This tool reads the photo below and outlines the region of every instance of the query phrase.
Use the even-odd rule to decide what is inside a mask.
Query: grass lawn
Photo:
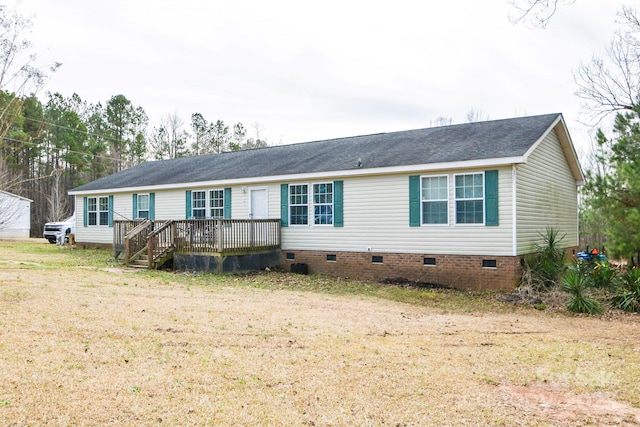
[[[460,426],[497,425],[514,426],[640,425],[640,316],[616,313],[601,317],[577,316],[561,311],[541,311],[500,302],[494,295],[424,289],[274,272],[243,276],[218,276],[123,269],[105,250],[74,250],[39,241],[0,243],[0,424],[12,426],[124,425],[219,426]]]

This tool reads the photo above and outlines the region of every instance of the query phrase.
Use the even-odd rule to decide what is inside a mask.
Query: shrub
[[[616,291],[616,294],[612,300],[613,307],[621,309],[630,312],[640,312],[640,269],[636,268],[631,268],[622,275],[622,280]]]
[[[542,241],[542,245],[537,245],[535,253],[528,255],[523,258],[523,275],[520,282],[520,286],[527,286],[536,291],[548,290],[557,284],[566,269],[566,253],[559,243],[565,236],[559,236],[559,231],[549,226],[544,234],[541,234]]]
[[[604,311],[599,301],[587,295],[586,294],[586,290],[592,285],[590,276],[584,274],[584,272],[576,268],[571,268],[566,273],[563,278],[562,286],[564,290],[570,294],[570,299],[566,308],[575,313],[601,314]]]
[[[609,264],[610,263],[606,260],[598,260],[593,263],[593,267],[591,273],[593,280],[593,286],[602,289],[612,290],[617,287],[618,277],[618,270]]]

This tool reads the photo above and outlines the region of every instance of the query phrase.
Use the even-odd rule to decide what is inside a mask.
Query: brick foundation
[[[337,252],[283,250],[283,259],[286,270],[290,270],[292,264],[297,263],[307,264],[309,273],[331,275],[340,277],[370,279],[370,280],[403,279],[446,285],[460,289],[511,291],[516,287],[521,275],[520,257],[499,256],[410,254],[384,253]]]

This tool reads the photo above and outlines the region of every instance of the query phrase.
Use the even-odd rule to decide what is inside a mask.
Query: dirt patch
[[[542,418],[559,426],[568,425],[626,426],[640,426],[640,409],[627,404],[613,400],[602,394],[594,393],[576,394],[572,393],[562,386],[557,384],[533,384],[528,386],[502,385],[498,387],[503,394],[504,401],[522,411],[523,415],[538,418]]]

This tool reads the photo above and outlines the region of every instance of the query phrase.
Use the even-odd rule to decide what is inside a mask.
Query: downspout
[[[512,256],[518,256],[517,227],[517,171],[516,164],[513,164],[512,167],[512,245]]]

